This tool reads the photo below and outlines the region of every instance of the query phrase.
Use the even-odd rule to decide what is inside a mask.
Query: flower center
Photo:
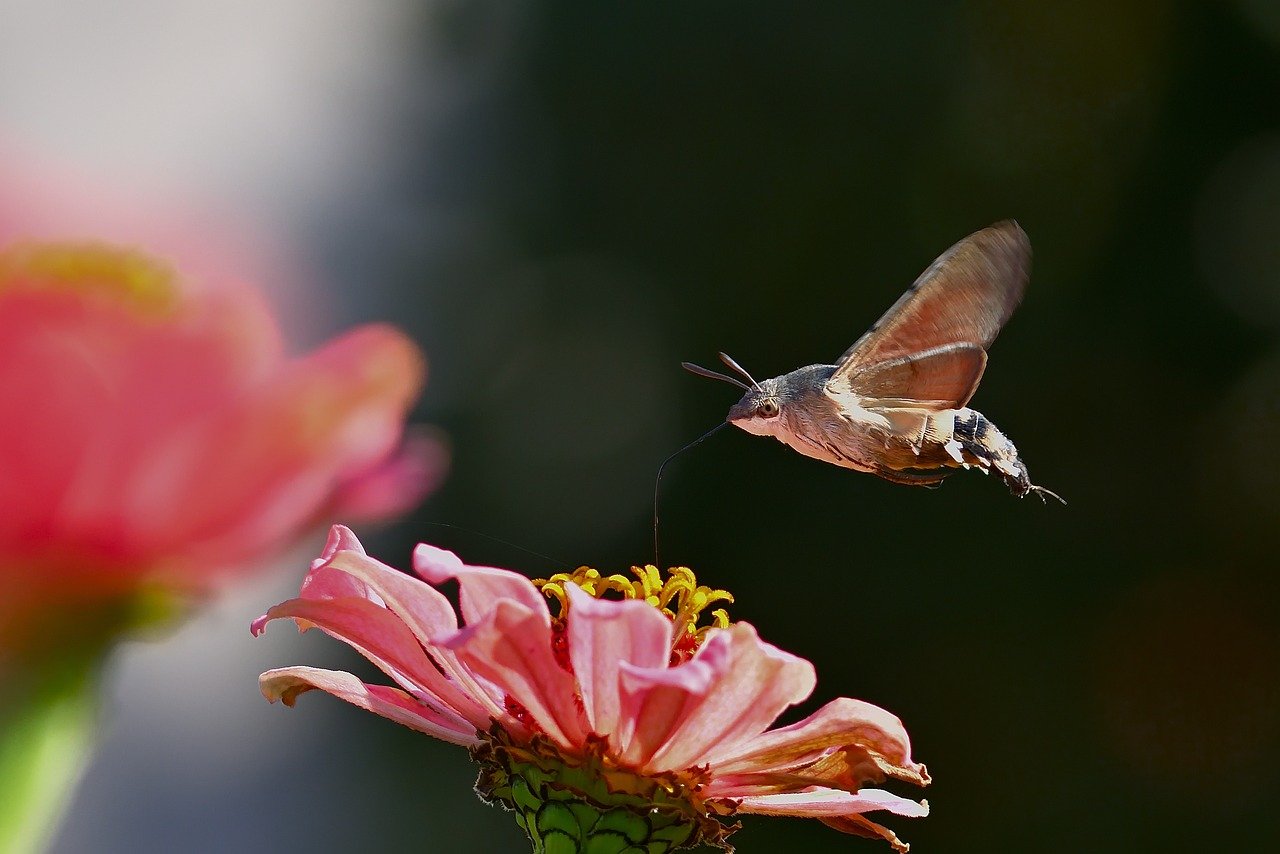
[[[135,250],[96,243],[18,243],[0,250],[0,292],[12,289],[63,291],[102,296],[130,307],[146,315],[168,315],[177,303],[176,273],[163,263]]]
[[[635,599],[645,601],[662,611],[674,624],[671,665],[687,660],[697,651],[709,630],[713,628],[727,628],[730,624],[727,610],[721,607],[710,610],[704,623],[704,613],[717,602],[733,603],[733,596],[727,591],[698,584],[694,572],[686,567],[672,567],[665,576],[655,565],[630,568],[635,579],[619,574],[604,576],[597,570],[584,566],[567,573],[558,573],[547,579],[536,579],[532,582],[544,595],[558,603],[559,609],[555,622],[560,636],[569,606],[564,584],[572,582],[594,598]],[[567,648],[556,647],[557,658],[567,668]]]

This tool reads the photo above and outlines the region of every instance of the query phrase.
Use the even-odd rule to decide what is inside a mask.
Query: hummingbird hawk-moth
[[[751,384],[686,362],[682,365],[693,373],[735,384],[745,392],[725,420],[754,435],[772,436],[806,456],[908,485],[935,486],[955,470],[973,468],[998,475],[1019,498],[1031,493],[1063,499],[1032,482],[1014,444],[981,413],[967,406],[986,368],[988,348],[1021,299],[1029,276],[1031,249],[1026,233],[1012,220],[1000,222],[966,237],[942,254],[877,322],[833,364],[814,364],[759,383],[724,352],[719,358]]]

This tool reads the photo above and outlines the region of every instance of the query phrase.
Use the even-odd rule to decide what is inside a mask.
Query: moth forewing
[[[963,406],[974,393],[985,369],[987,358],[985,351],[976,343],[963,342],[949,344],[871,365],[852,374],[835,373],[829,383],[835,389],[847,388],[863,397],[885,399],[907,399],[945,403],[941,408]]]
[[[848,376],[873,365],[954,343],[972,343],[986,350],[1021,300],[1029,277],[1031,253],[1028,237],[1017,223],[1008,219],[967,236],[942,254],[862,337],[837,360],[836,376]]]

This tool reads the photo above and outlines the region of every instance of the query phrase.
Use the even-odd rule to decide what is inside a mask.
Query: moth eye
[[[761,415],[768,418],[772,418],[778,414],[779,410],[777,403],[771,400],[764,400],[760,405],[758,410]]]

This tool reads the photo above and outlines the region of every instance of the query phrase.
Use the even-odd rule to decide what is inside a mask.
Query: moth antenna
[[[745,377],[751,382],[753,388],[758,391],[762,391],[758,382],[742,367],[731,357],[723,352],[719,352],[719,357],[724,364]]]
[[[737,379],[702,367],[688,362],[682,362],[681,364],[684,369],[694,374],[705,377],[724,381],[732,384],[744,390],[750,390],[749,387]]]
[[[659,487],[666,466],[679,455],[699,444],[724,427],[728,426],[729,421],[723,421],[692,442],[678,450],[666,458],[659,466],[655,480],[654,491],[653,519],[654,555],[654,565],[660,567],[659,558]]]

